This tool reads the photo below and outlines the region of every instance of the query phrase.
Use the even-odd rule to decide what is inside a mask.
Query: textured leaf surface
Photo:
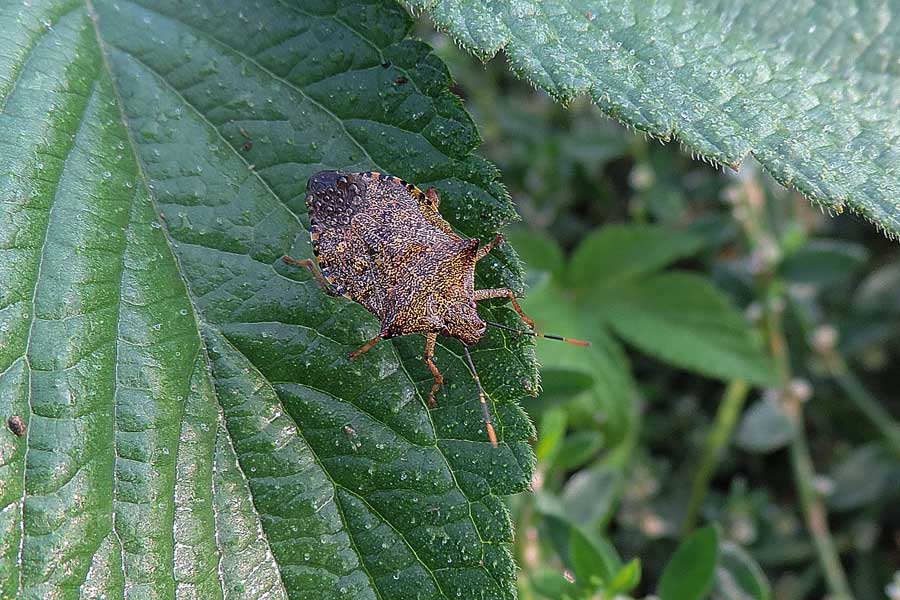
[[[514,401],[537,384],[528,344],[493,332],[472,352],[491,399],[502,443],[494,452],[486,441],[474,386],[453,343],[440,346],[437,358],[449,381],[434,412],[426,409],[421,396],[430,384],[419,338],[383,344],[355,363],[346,357],[379,326],[359,305],[324,296],[307,274],[283,265],[280,255],[310,256],[304,201],[305,179],[320,168],[379,169],[442,190],[445,215],[465,234],[486,237],[514,214],[492,167],[470,154],[479,138],[458,101],[447,90],[447,71],[423,44],[404,39],[410,21],[400,7],[379,3],[212,2],[58,2],[0,4],[0,323],[0,416],[21,415],[27,424],[26,436],[0,430],[0,596],[172,598],[513,598],[514,565],[506,546],[513,532],[499,496],[524,489],[534,460],[526,441],[533,429]],[[478,274],[482,284],[522,285],[516,257],[505,249]],[[494,319],[515,323],[511,310],[485,308]]]
[[[900,16],[900,8],[891,0],[863,4],[733,0],[713,6],[703,2],[586,2],[575,0],[517,0],[510,2],[446,0],[405,0],[409,8],[428,11],[435,22],[471,51],[486,59],[504,48],[514,70],[563,101],[579,94],[588,94],[601,109],[624,123],[663,138],[675,137],[693,152],[715,162],[736,168],[750,153],[778,180],[838,213],[846,206],[864,215],[893,237],[900,235]]]

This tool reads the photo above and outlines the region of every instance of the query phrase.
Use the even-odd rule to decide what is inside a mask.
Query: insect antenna
[[[486,396],[479,377],[476,370],[467,346],[463,345],[465,357],[472,374],[477,387],[484,420],[489,439],[491,444],[494,448],[498,447],[497,437],[493,426],[489,409],[486,400]]]
[[[591,346],[591,342],[583,340],[538,332],[536,331],[524,330],[499,323],[485,320],[486,324],[522,335],[527,335],[540,338],[557,340],[578,346],[587,347]]]

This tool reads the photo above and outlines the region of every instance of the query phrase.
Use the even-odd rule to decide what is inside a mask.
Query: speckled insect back
[[[353,359],[366,352],[381,340],[416,333],[426,335],[425,360],[435,379],[429,394],[429,406],[435,406],[435,395],[443,383],[443,378],[434,361],[434,351],[438,334],[456,338],[467,346],[477,343],[484,334],[487,323],[478,315],[476,301],[505,296],[532,331],[535,324],[522,310],[513,292],[506,288],[474,290],[474,265],[504,239],[499,235],[480,248],[478,240],[461,237],[439,214],[439,194],[432,187],[425,192],[401,179],[376,172],[348,173],[321,170],[308,180],[307,193],[311,240],[319,271],[311,261],[283,257],[286,262],[308,268],[328,294],[348,298],[361,304],[381,321],[380,333],[349,355]],[[477,385],[489,439],[495,448],[497,441],[483,390],[472,362],[467,360]],[[563,340],[582,346],[585,342],[490,324],[520,333]]]

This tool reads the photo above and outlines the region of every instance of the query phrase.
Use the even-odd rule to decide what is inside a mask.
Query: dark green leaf
[[[676,138],[693,153],[736,169],[749,153],[780,182],[839,213],[845,206],[864,215],[892,236],[900,235],[900,113],[897,109],[900,85],[895,69],[900,50],[897,5],[888,1],[859,5],[839,2],[811,7],[801,3],[770,0],[710,5],[699,1],[648,6],[640,1],[578,4],[562,0],[522,0],[515,2],[444,0],[405,0],[415,10],[428,10],[439,28],[449,31],[460,44],[485,59],[504,49],[513,70],[564,102],[579,94],[588,94],[604,112],[628,125],[664,139]]]
[[[890,450],[880,443],[870,443],[854,450],[837,464],[831,474],[835,486],[828,498],[828,505],[836,511],[856,510],[867,504],[880,501],[896,501],[897,493],[900,488],[900,464]]]
[[[661,600],[699,600],[707,595],[712,587],[714,574],[719,552],[718,532],[715,526],[708,526],[694,532],[684,539],[666,565],[662,574],[657,590]]]
[[[411,21],[403,9],[389,2],[296,4],[274,1],[96,1],[61,0],[0,6],[0,414],[22,414],[28,435],[0,442],[0,596],[19,597],[158,597],[472,598],[511,599],[516,573],[507,546],[513,531],[500,496],[525,489],[531,477],[531,426],[514,401],[537,383],[528,340],[492,332],[473,350],[503,443],[495,452],[486,441],[476,390],[455,343],[441,343],[437,360],[450,382],[438,396],[439,408],[430,412],[421,398],[430,384],[419,338],[385,343],[351,364],[346,355],[379,328],[359,305],[325,296],[307,274],[282,263],[281,255],[310,256],[304,198],[307,176],[321,168],[380,169],[441,191],[445,215],[462,233],[487,238],[515,213],[491,166],[471,153],[479,138],[461,104],[448,90],[449,76],[427,46],[405,37]],[[497,252],[477,277],[482,285],[522,286],[518,260],[509,248]],[[509,308],[484,308],[495,320],[518,322]]]
[[[794,434],[794,424],[775,398],[765,398],[758,401],[748,408],[742,417],[735,438],[736,445],[745,451],[757,453],[768,453],[783,447],[789,443]]]
[[[853,295],[849,306],[851,312],[841,327],[840,347],[847,355],[884,344],[889,344],[898,339],[900,332],[900,264],[894,259],[868,274],[858,287]]]
[[[900,265],[895,261],[891,261],[867,276],[855,293],[853,301],[854,309],[878,315],[884,318],[900,315]]]
[[[760,342],[751,331],[749,325],[723,294],[702,277],[685,273],[667,273],[652,276],[615,289],[615,294],[595,293],[592,300],[613,330],[628,341],[649,354],[676,365],[715,377],[726,379],[740,378],[764,385],[773,382],[773,370]]]
[[[847,280],[864,264],[868,257],[868,253],[864,246],[841,240],[814,240],[787,256],[781,265],[782,276],[793,282],[817,285],[827,285]]]
[[[771,593],[770,585],[764,573],[754,559],[739,546],[730,542],[723,542],[720,547],[719,563],[716,569],[715,579],[714,596],[723,600],[769,600]]]
[[[552,400],[559,399],[568,400],[591,389],[595,383],[594,378],[589,374],[579,371],[548,367],[541,370],[541,385],[542,389],[541,400]]]
[[[658,270],[679,259],[697,252],[702,244],[702,238],[661,227],[630,225],[609,225],[586,238],[576,250],[569,265],[568,276],[571,283],[576,286],[586,288],[598,286],[609,287],[622,284],[629,279]]]

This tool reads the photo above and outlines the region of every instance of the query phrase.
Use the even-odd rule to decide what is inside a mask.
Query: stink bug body
[[[435,405],[435,395],[443,383],[443,377],[433,358],[438,334],[458,338],[466,346],[477,343],[484,334],[487,323],[478,315],[476,301],[505,296],[530,330],[518,332],[560,339],[581,345],[587,343],[533,332],[534,322],[522,310],[512,290],[504,288],[476,290],[474,286],[474,266],[504,239],[499,235],[482,247],[477,240],[461,237],[439,214],[439,194],[432,188],[424,191],[398,178],[374,172],[352,173],[321,171],[308,180],[306,201],[310,218],[310,235],[318,269],[311,259],[299,260],[284,256],[285,262],[308,268],[327,293],[348,298],[361,304],[381,321],[380,333],[350,354],[351,359],[362,355],[382,340],[417,333],[425,334],[424,360],[435,378],[428,397],[430,407]],[[477,384],[490,442],[496,447],[497,443],[483,391],[466,349],[467,360]]]

